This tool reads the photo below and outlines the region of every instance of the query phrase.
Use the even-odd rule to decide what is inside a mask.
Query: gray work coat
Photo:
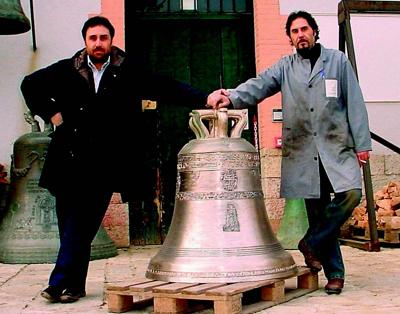
[[[287,198],[320,198],[320,188],[319,159],[323,165],[335,192],[342,192],[352,189],[361,188],[361,174],[357,159],[356,152],[371,150],[371,141],[367,113],[361,90],[351,64],[345,55],[338,50],[326,49],[321,44],[321,54],[312,71],[309,59],[305,59],[297,53],[282,58],[275,64],[261,73],[255,78],[250,79],[234,89],[229,89],[231,101],[235,108],[244,108],[250,105],[255,105],[264,99],[277,93],[282,92],[282,110],[283,114],[282,135],[283,139],[282,156],[281,196]]]

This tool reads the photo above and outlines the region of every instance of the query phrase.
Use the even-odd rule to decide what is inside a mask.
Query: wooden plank
[[[166,298],[164,298],[154,297],[154,314],[163,314],[170,313],[177,314],[186,313],[188,308],[188,301],[184,299]]]
[[[247,282],[235,283],[224,286],[206,291],[205,294],[207,295],[224,296],[228,296],[232,295],[253,289],[268,285],[273,283],[276,282],[276,279],[270,279],[268,280],[264,280],[251,282]]]
[[[397,230],[393,232],[387,231],[385,230],[384,234],[384,238],[383,240],[389,243],[400,243],[399,235],[400,235],[399,231]]]
[[[129,290],[107,290],[107,299],[110,312],[119,313],[134,309],[142,305],[143,301],[152,301],[154,306],[154,313],[159,314],[163,313],[176,314],[182,314],[210,307],[210,300],[214,307],[214,314],[229,314],[252,313],[256,312],[306,294],[318,289],[318,274],[311,272],[309,268],[303,267],[299,267],[296,275],[285,279],[271,279],[252,282],[229,283],[210,283],[206,284],[194,283],[174,283],[159,281],[153,281],[130,286]],[[253,300],[251,304],[242,305],[242,297],[248,301]],[[287,282],[292,289],[285,287]],[[294,282],[297,280],[297,288]],[[252,296],[256,296],[256,301]]]
[[[345,7],[352,13],[388,13],[393,14],[400,13],[400,3],[397,1],[370,1],[350,0],[345,1]]]
[[[261,288],[261,299],[263,300],[270,301],[283,302],[285,299],[285,282],[283,281],[278,281],[270,285],[265,286]]]
[[[242,312],[242,306],[241,297],[239,296],[234,296],[228,300],[218,301],[214,301],[214,313],[217,314],[241,314]]]
[[[188,288],[199,285],[198,283],[170,283],[170,284],[157,287],[153,288],[152,292],[153,291],[155,293],[176,293],[181,292],[182,289]]]
[[[378,238],[381,244],[389,244],[396,245],[400,244],[400,230],[396,229],[397,230],[390,230],[382,228],[378,228]],[[365,241],[369,241],[370,240],[370,236],[369,229],[359,228],[355,227],[351,227],[350,230],[352,239],[356,239]],[[346,239],[343,240],[346,241]]]
[[[208,290],[216,288],[227,285],[226,283],[209,283],[205,284],[200,284],[196,286],[185,289],[184,289],[180,292],[183,294],[194,295],[198,295],[203,293]]]
[[[297,288],[302,289],[309,289],[314,290],[318,289],[318,274],[314,272],[312,272],[308,269],[307,268],[308,272],[303,273],[297,277]]]
[[[105,283],[105,287],[107,290],[120,291],[129,290],[130,286],[132,286],[138,284],[145,283],[153,281],[152,279],[142,278],[139,278],[128,281]]]
[[[133,307],[133,300],[131,296],[107,293],[106,295],[107,297],[108,311],[112,313],[120,313],[125,312],[129,310]]]
[[[298,266],[297,269],[297,275],[296,275],[297,277],[302,275],[307,274],[311,272],[309,268],[305,266]]]
[[[220,296],[212,295],[207,295],[204,293],[197,295],[177,293],[173,294],[165,293],[153,293],[153,297],[162,298],[173,298],[182,299],[193,300],[206,301],[225,300],[230,299],[233,297],[224,295]],[[240,296],[242,295],[240,294],[236,294]]]
[[[156,287],[169,284],[169,282],[159,281],[152,281],[150,282],[149,282],[132,286],[129,289],[130,292],[142,292],[151,291]]]

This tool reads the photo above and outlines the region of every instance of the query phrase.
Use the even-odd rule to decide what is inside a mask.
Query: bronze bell
[[[15,141],[11,173],[9,194],[6,206],[5,215],[0,224],[0,262],[7,263],[50,263],[56,261],[59,245],[59,238],[55,208],[55,199],[48,191],[38,186],[38,183],[47,149],[51,139],[48,135],[53,129],[48,124],[42,133],[38,123],[31,114],[27,113],[25,117],[26,121],[31,124],[32,128],[31,132],[23,135]],[[106,232],[101,226],[92,244],[91,259],[106,258],[117,255],[117,248]]]
[[[0,0],[0,35],[8,35],[24,33],[31,29],[30,23],[28,19],[25,15],[22,8],[19,0]]]
[[[248,113],[244,110],[228,110],[224,108],[217,110],[198,110],[192,111],[189,123],[197,138],[184,145],[178,155],[178,173],[174,212],[170,228],[164,243],[157,254],[150,260],[146,273],[146,278],[172,282],[201,282],[205,283],[254,281],[267,279],[286,278],[296,275],[297,267],[291,255],[283,249],[272,231],[266,212],[260,178],[260,162],[259,155],[254,146],[240,136],[246,124]],[[235,123],[228,137],[228,132],[230,119]],[[208,128],[204,125],[203,120],[207,121]]]

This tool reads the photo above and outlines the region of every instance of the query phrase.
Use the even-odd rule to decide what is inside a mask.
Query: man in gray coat
[[[317,43],[319,31],[316,21],[309,13],[302,11],[290,13],[286,23],[286,33],[291,43],[296,49],[296,53],[284,57],[254,78],[248,80],[234,89],[222,89],[212,92],[208,97],[207,106],[215,109],[232,105],[237,109],[257,104],[266,98],[280,92],[282,93],[282,106],[283,118],[282,133],[283,137],[282,158],[281,196],[285,198],[304,198],[308,215],[309,227],[304,237],[299,243],[299,249],[303,254],[307,265],[314,271],[319,271],[323,268],[328,281],[325,289],[328,294],[339,294],[343,288],[345,271],[338,238],[342,224],[349,218],[355,206],[359,204],[362,194],[360,165],[368,160],[371,143],[367,113],[361,90],[351,64],[344,54],[338,50],[328,49]],[[334,191],[334,199],[330,198]]]

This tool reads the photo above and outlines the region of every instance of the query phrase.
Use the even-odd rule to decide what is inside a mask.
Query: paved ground
[[[118,256],[112,258],[94,261],[90,263],[87,288],[87,296],[76,303],[70,304],[50,304],[40,297],[41,290],[47,286],[48,275],[52,268],[52,264],[0,264],[0,313],[14,314],[21,313],[38,314],[57,313],[61,314],[98,313],[108,313],[108,308],[104,298],[104,283],[118,281],[143,276],[149,260],[158,250],[159,246],[151,246],[147,247],[132,247],[126,250],[119,250]],[[329,296],[322,290],[326,282],[325,278],[320,273],[320,289],[307,295],[265,310],[259,313],[285,314],[342,313],[360,314],[371,313],[400,313],[400,248],[383,248],[381,252],[366,252],[358,249],[342,246],[347,271],[347,275],[345,288],[341,295],[333,295]],[[290,251],[298,264],[303,264],[302,257],[296,249]],[[152,313],[152,307],[139,311],[130,311],[126,313]],[[212,311],[204,311],[201,313],[212,313]]]

